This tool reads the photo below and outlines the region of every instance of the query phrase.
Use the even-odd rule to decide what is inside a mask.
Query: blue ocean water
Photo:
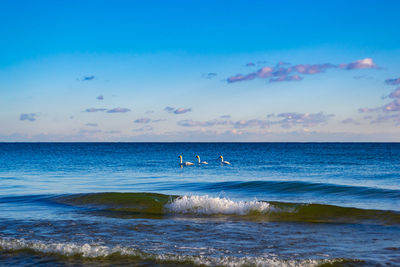
[[[316,266],[324,264],[359,265],[372,264],[379,265],[400,265],[400,144],[396,143],[0,143],[0,264],[43,265],[127,265],[132,264],[157,265],[205,265]],[[178,155],[196,164],[183,167],[179,165]],[[197,165],[196,154],[209,164]],[[231,165],[222,165],[219,158],[221,154]]]

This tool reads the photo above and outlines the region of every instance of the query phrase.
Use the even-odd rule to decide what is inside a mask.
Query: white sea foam
[[[235,257],[231,256],[217,257],[213,257],[197,255],[193,256],[177,254],[152,254],[144,253],[134,248],[118,246],[111,247],[92,244],[58,243],[48,243],[40,241],[29,241],[21,239],[0,238],[0,249],[7,250],[13,250],[30,249],[36,252],[44,253],[59,254],[65,256],[81,255],[82,257],[89,258],[106,257],[114,253],[118,253],[124,256],[131,256],[138,257],[143,260],[186,262],[191,262],[195,265],[218,266],[282,266],[317,266],[326,263],[343,261],[340,259],[322,259],[286,260],[280,259],[275,255],[266,255],[262,257]]]
[[[179,197],[165,207],[169,210],[176,213],[184,213],[205,214],[209,215],[216,214],[230,214],[245,215],[251,212],[258,212],[262,213],[267,212],[270,208],[270,204],[266,202],[256,201],[235,201],[225,198],[214,197],[204,196],[199,196],[196,195],[192,196],[185,196]]]

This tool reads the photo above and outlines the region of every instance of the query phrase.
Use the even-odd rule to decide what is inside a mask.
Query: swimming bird
[[[221,160],[221,164],[231,165],[230,164],[230,162],[226,161],[223,160],[223,156],[222,155],[219,157]]]
[[[200,157],[199,155],[196,155],[196,157],[198,160],[198,164],[208,164],[208,162],[204,161],[201,162]]]
[[[194,163],[190,162],[183,162],[183,158],[181,155],[177,158],[180,158],[180,165],[183,166],[187,166],[194,165]]]

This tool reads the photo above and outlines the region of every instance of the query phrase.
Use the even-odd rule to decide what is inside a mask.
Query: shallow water
[[[86,265],[206,265],[315,266],[324,264],[343,265],[400,265],[400,144],[382,143],[182,143],[1,143],[0,151],[0,264],[34,265],[38,263],[51,266]],[[194,161],[197,154],[210,164],[179,168],[178,156],[183,155],[184,161]],[[217,161],[220,154],[232,164],[223,166]]]

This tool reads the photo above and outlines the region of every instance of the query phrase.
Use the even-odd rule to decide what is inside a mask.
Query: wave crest
[[[281,259],[274,255],[258,257],[244,257],[226,256],[214,257],[198,255],[157,254],[149,254],[133,248],[129,247],[116,246],[112,247],[90,244],[60,243],[51,243],[40,241],[29,241],[21,239],[14,239],[0,238],[0,250],[17,252],[25,250],[29,250],[34,253],[47,254],[57,254],[62,256],[78,258],[91,258],[93,259],[100,258],[104,264],[104,260],[110,260],[110,265],[114,265],[118,259],[131,258],[135,262],[145,261],[145,265],[149,265],[149,261],[154,261],[154,265],[159,265],[160,263],[185,264],[204,266],[228,266],[232,267],[237,266],[304,266],[310,267],[326,264],[344,263],[346,262],[355,263],[362,263],[358,260],[350,260],[337,258],[329,259],[311,259],[287,260]]]
[[[195,195],[193,196],[184,196],[176,198],[173,202],[166,205],[165,207],[170,211],[177,213],[203,214],[210,215],[214,214],[239,215],[246,215],[254,212],[259,213],[263,213],[267,212],[270,208],[270,204],[266,202],[256,201],[234,201],[226,198],[210,197],[208,195],[202,196]]]

